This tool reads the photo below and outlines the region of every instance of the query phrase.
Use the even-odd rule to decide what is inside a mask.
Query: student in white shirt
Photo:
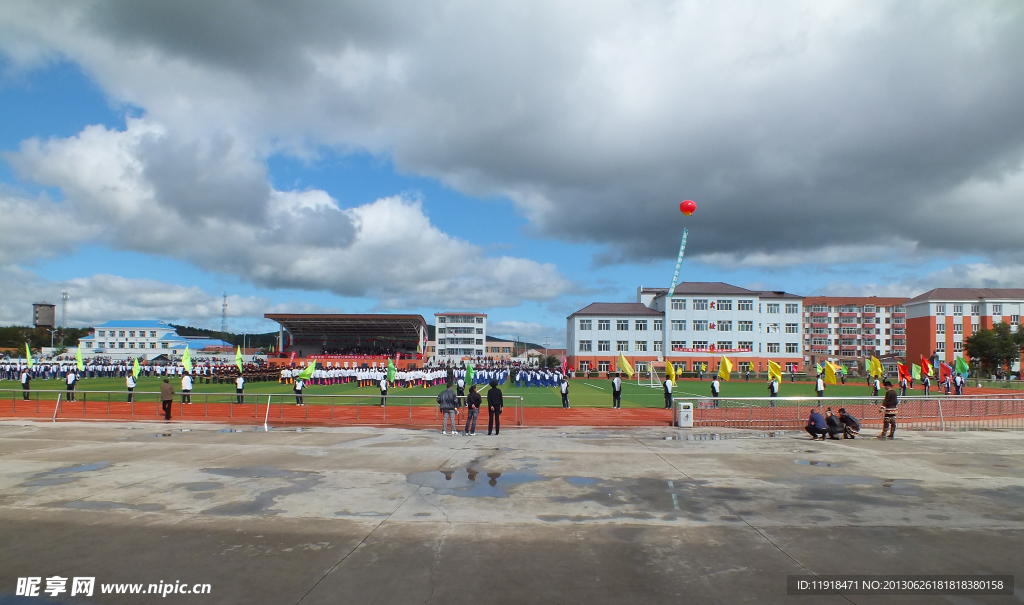
[[[193,386],[193,379],[190,372],[185,372],[182,377],[181,381],[182,395],[182,404],[191,404],[191,400],[190,397]]]
[[[236,385],[237,403],[242,405],[244,402],[244,389],[245,379],[243,374],[239,373],[239,374],[235,381]]]

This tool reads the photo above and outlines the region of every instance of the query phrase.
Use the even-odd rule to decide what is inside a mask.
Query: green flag
[[[465,380],[465,384],[470,385],[474,383],[472,382],[475,372],[472,362],[467,362],[467,366]]]
[[[238,369],[239,373],[243,373],[243,359],[241,350],[239,345],[236,350],[236,365]]]
[[[957,357],[955,361],[955,371],[961,374],[966,376],[969,371],[969,365],[967,361],[962,357]]]
[[[912,364],[911,369],[911,375],[914,380],[921,380],[921,366],[917,364]]]
[[[848,373],[848,366],[844,365],[842,366],[841,367],[841,371],[843,375],[847,375]]]
[[[297,378],[304,380],[308,380],[311,378],[316,366],[316,362],[312,361],[298,374]]]
[[[76,351],[76,359],[78,371],[80,372],[84,371],[84,365],[82,356],[81,351],[81,347],[78,347]]]
[[[821,364],[820,363],[816,363],[816,365],[817,373],[820,374],[823,372],[823,368]]]
[[[141,371],[141,368],[137,357],[136,359],[135,357],[133,365],[132,372],[134,378],[137,379]]]
[[[31,369],[32,369],[34,365],[30,350],[29,345],[30,344],[26,343],[26,348],[27,364],[30,370]]]
[[[190,355],[188,344],[186,344],[186,348],[183,355],[182,360],[182,365],[186,372],[191,373],[193,366]]]
[[[390,359],[388,360],[387,375],[387,379],[389,383],[393,383],[396,373],[396,368],[392,360]]]

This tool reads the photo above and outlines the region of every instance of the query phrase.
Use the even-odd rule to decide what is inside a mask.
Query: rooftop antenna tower
[[[227,295],[225,292],[223,295],[222,314],[221,333],[227,333],[227,307],[228,309]]]
[[[62,312],[61,327],[64,328],[66,327],[67,310],[67,306],[69,298],[69,292],[66,290],[62,290]]]

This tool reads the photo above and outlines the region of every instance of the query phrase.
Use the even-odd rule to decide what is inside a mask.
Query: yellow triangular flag
[[[632,378],[635,372],[629,362],[627,361],[622,352],[620,352],[618,363],[618,370],[621,372],[625,372],[630,379]]]
[[[141,371],[141,368],[137,357],[134,360],[133,367],[132,371],[133,377],[137,379]]]
[[[240,346],[238,346],[236,350],[236,365],[240,374],[243,373],[243,358]]]
[[[182,359],[182,363],[183,367],[186,372],[191,373],[193,368],[188,343],[186,346]]]
[[[825,364],[825,382],[833,385],[837,384],[837,373],[842,371],[840,367],[830,362],[826,361]]]
[[[727,357],[723,355],[720,364],[718,375],[718,377],[725,381],[730,381],[730,374],[732,370],[732,363]]]
[[[79,346],[76,351],[76,359],[77,367],[79,372],[84,372],[84,364],[81,352],[81,347]]]
[[[781,367],[778,363],[773,361],[769,360],[768,365],[769,380],[774,377],[781,383],[782,379]]]
[[[666,371],[665,369],[666,378],[674,384],[676,380],[676,375],[674,366],[670,361],[666,363]]]

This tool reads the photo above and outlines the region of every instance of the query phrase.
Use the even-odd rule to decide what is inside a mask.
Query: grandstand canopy
[[[362,314],[265,314],[265,318],[272,320],[280,324],[294,339],[310,341],[319,340],[348,342],[353,340],[370,341],[370,340],[411,342],[414,349],[421,336],[426,336],[427,324],[422,315]]]

